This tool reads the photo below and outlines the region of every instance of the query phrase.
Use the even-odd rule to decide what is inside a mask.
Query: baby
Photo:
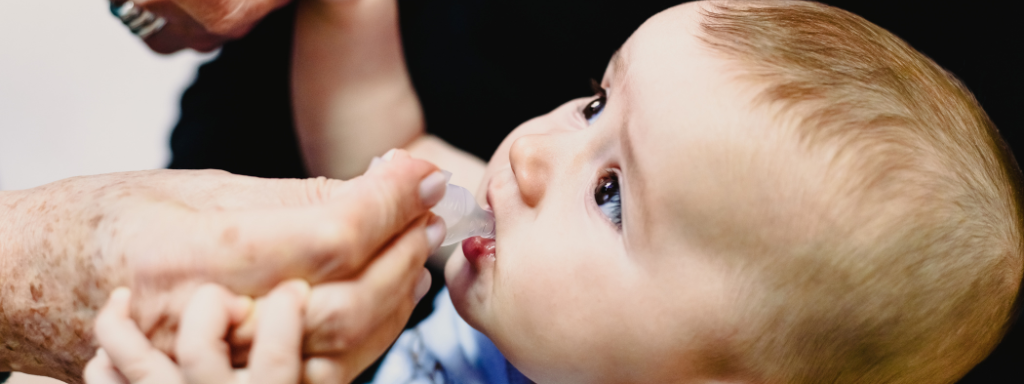
[[[541,383],[955,383],[999,342],[1014,312],[1024,268],[1019,167],[983,110],[956,78],[888,32],[852,14],[812,2],[774,1],[770,2],[698,2],[676,6],[649,19],[614,55],[594,97],[574,100],[517,128],[505,139],[488,164],[476,196],[496,217],[497,238],[467,240],[445,266],[452,308],[443,294],[433,317],[402,336],[385,361],[377,382],[400,382],[441,378],[451,382],[513,382],[527,379]],[[435,346],[448,343],[455,359]]]

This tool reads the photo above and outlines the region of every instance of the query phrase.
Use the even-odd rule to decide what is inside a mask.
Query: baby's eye
[[[615,226],[621,228],[622,219],[621,214],[621,198],[618,177],[615,173],[610,172],[601,178],[598,183],[594,192],[595,201],[602,212]]]
[[[607,97],[606,92],[597,81],[591,80],[594,91],[598,98],[590,102],[584,107],[582,112],[585,118],[588,122],[588,124],[593,124],[598,119],[604,108],[607,102]]]

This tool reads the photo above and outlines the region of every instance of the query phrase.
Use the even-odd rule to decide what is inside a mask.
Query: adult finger
[[[312,330],[304,347],[306,352],[312,354],[324,354],[341,352],[362,343],[368,333],[400,308],[412,308],[416,300],[414,289],[421,282],[423,265],[430,252],[438,247],[444,236],[444,221],[437,217],[431,217],[429,226],[425,225],[428,219],[424,217],[388,247],[379,258],[369,265],[364,273],[355,282],[326,284],[315,288],[311,294],[306,317],[306,328]]]
[[[190,15],[200,23],[209,33],[234,39],[242,37],[261,19],[273,10],[287,4],[291,0],[178,0],[178,4]]]
[[[229,356],[229,346],[224,340],[228,330],[231,326],[240,322],[248,313],[251,302],[244,298],[237,297],[222,287],[214,284],[205,284],[196,291],[183,313],[178,337],[175,349],[176,358],[184,376],[191,383],[226,383],[233,379],[234,375]]]
[[[358,374],[380,357],[392,345],[402,332],[416,306],[431,287],[431,274],[426,268],[422,268],[416,285],[413,292],[413,300],[400,302],[396,310],[386,316],[384,320],[380,322],[377,328],[370,333],[360,347],[346,352],[345,358],[354,374]]]
[[[168,357],[152,346],[129,316],[130,291],[125,288],[118,288],[112,292],[107,303],[96,318],[95,327],[96,338],[100,345],[105,351],[113,366],[130,382],[134,383],[157,382],[164,382],[175,383],[182,382],[180,374],[175,366]]]
[[[423,275],[417,288],[417,300],[410,305],[402,304],[373,330],[369,332],[362,344],[337,354],[310,357],[304,362],[303,377],[305,383],[343,382],[350,382],[360,373],[368,367],[388,349],[400,335],[418,301],[430,286],[430,273],[424,268]]]
[[[310,287],[304,280],[291,280],[277,286],[261,303],[261,313],[248,364],[252,384],[275,384],[296,383],[300,377],[302,357],[301,350],[303,330],[303,311]]]
[[[129,384],[126,378],[118,372],[103,349],[99,348],[96,352],[96,354],[87,364],[83,372],[83,376],[87,384]]]

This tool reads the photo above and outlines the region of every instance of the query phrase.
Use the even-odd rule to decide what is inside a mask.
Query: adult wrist
[[[105,297],[108,284],[98,281],[100,275],[112,283],[121,274],[98,272],[95,258],[100,254],[86,216],[92,211],[101,211],[97,198],[82,202],[80,196],[98,196],[90,191],[90,183],[82,178],[47,185],[28,190],[0,192],[0,307],[0,369],[53,377],[68,382],[80,382],[85,362],[92,356],[91,331],[92,318]],[[75,197],[68,195],[75,190]]]

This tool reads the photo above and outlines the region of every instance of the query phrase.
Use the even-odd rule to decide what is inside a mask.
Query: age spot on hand
[[[30,285],[30,291],[32,299],[37,302],[43,297],[44,293],[41,286],[37,283],[33,283],[31,284]]]
[[[234,226],[225,229],[222,233],[221,238],[221,242],[226,245],[233,245],[237,242],[239,237],[238,228]]]

